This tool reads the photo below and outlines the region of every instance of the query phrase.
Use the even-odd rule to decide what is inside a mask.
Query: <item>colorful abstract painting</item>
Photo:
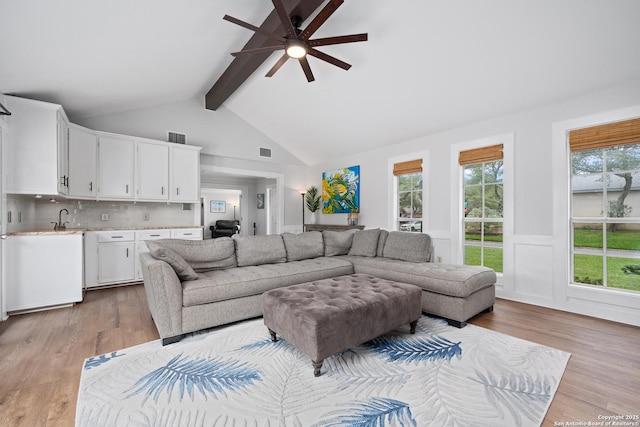
[[[359,190],[360,166],[358,165],[323,173],[322,182],[323,213],[327,214],[340,213],[359,213]]]

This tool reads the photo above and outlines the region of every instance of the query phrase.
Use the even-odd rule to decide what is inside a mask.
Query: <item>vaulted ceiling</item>
[[[639,78],[640,74],[640,3],[636,0],[458,0],[347,0],[315,35],[321,37],[367,32],[370,41],[318,48],[353,65],[348,72],[310,57],[309,61],[317,81],[308,83],[298,63],[289,60],[272,79],[263,77],[282,53],[273,53],[222,105],[310,165],[343,153],[353,153],[403,141],[507,113],[537,107]],[[273,10],[270,0],[114,0],[101,2],[81,0],[0,0],[0,91],[62,104],[72,119],[112,113],[193,98],[203,99],[234,59],[229,53],[240,50],[254,33],[221,19],[226,14],[259,26]]]

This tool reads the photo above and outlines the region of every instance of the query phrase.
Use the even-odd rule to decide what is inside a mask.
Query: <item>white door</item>
[[[6,225],[4,219],[6,216],[6,196],[3,181],[3,162],[4,156],[3,133],[2,123],[0,123],[0,239],[1,237],[0,244],[0,321],[7,319],[4,294],[4,274],[5,274],[3,266],[3,246],[5,245],[6,233]]]
[[[103,243],[99,244],[98,253],[99,262],[98,273],[98,279],[99,283],[119,282],[124,282],[133,280],[135,275],[135,264],[134,259],[135,249],[134,242],[120,242],[116,243]]]
[[[101,137],[99,141],[99,161],[100,171],[99,196],[106,198],[117,198],[128,199],[133,198],[134,153],[134,142],[130,140],[123,140]]]
[[[97,175],[97,139],[96,135],[89,131],[72,127],[69,128],[68,151],[68,191],[70,196],[85,197],[95,197],[97,193],[97,185],[96,181]]]
[[[178,147],[171,147],[171,180],[171,188],[170,199],[177,202],[198,203],[200,197],[199,190],[199,177],[200,173],[199,166],[199,151],[185,149]]]
[[[138,142],[137,147],[137,195],[138,199],[147,200],[168,200],[169,186],[169,147],[161,145],[142,143]]]

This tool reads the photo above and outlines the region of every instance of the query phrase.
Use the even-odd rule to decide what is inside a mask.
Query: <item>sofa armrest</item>
[[[182,306],[183,299],[181,282],[173,269],[168,263],[154,258],[148,253],[140,253],[140,259],[145,291],[147,298],[150,311],[161,338],[165,338],[174,337],[182,334]]]

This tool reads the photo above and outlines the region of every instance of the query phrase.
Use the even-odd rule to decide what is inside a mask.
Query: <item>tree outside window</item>
[[[503,160],[464,165],[463,169],[464,179],[464,232],[465,236],[464,253],[464,264],[485,266],[493,269],[497,272],[503,272],[503,211],[504,207],[503,184]]]
[[[571,158],[572,177],[571,182],[572,266],[574,283],[637,291],[640,291],[640,143],[619,145],[581,151],[572,151]]]
[[[422,191],[423,181],[422,172],[407,174],[397,176],[398,190],[398,229],[401,231],[416,232],[422,232]]]

